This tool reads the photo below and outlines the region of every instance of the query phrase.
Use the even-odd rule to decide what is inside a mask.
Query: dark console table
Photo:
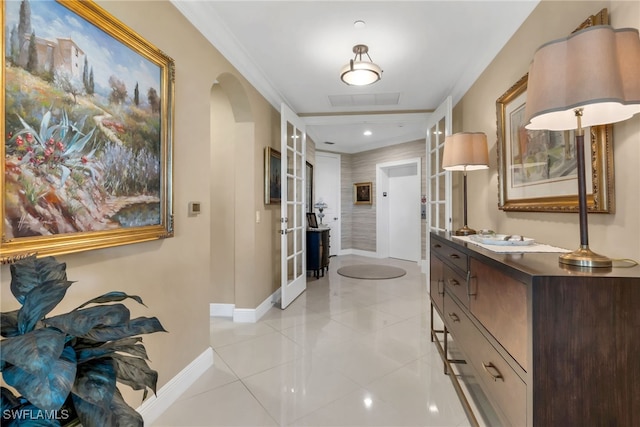
[[[445,371],[451,379],[472,423],[491,414],[490,425],[536,426],[545,427],[610,426],[625,427],[640,426],[640,267],[581,270],[560,266],[557,253],[532,253],[500,254],[457,239],[447,233],[431,232],[430,239],[431,338],[442,356]],[[444,329],[436,329],[433,325],[434,312],[441,317]],[[461,370],[466,373],[455,375],[451,373]]]
[[[329,247],[330,229],[326,227],[324,228],[309,228],[306,235],[307,241],[307,271],[313,271],[315,277],[324,276],[325,268],[328,272],[329,260]]]

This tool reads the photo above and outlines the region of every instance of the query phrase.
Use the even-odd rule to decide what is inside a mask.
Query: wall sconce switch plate
[[[196,216],[200,214],[201,212],[201,203],[199,202],[189,202],[188,207],[188,215],[191,216]]]

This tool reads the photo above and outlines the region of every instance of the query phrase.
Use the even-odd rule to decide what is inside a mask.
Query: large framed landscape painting
[[[40,256],[55,255],[173,237],[172,152],[174,64],[171,59],[91,1],[15,0],[3,2],[3,101],[0,107],[2,134],[2,184],[0,194],[2,209],[0,259],[5,263],[34,253]]]
[[[524,75],[496,101],[499,198],[499,209],[506,211],[552,212],[578,212],[577,160],[575,146],[575,131],[529,130],[525,128],[525,111],[528,75]],[[607,124],[584,128],[585,142],[585,167],[588,213],[615,213],[613,138],[613,125]],[[609,21],[608,9],[603,9],[596,14],[589,16],[574,32],[595,25],[607,25]]]

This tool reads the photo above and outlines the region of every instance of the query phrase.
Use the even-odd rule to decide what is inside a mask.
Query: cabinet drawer
[[[526,426],[526,385],[509,365],[490,344],[448,293],[445,293],[445,321],[457,345],[464,353],[468,364],[473,367],[479,382],[485,393],[509,424],[516,426]]]
[[[431,243],[431,248],[434,253],[446,262],[466,273],[468,270],[468,260],[467,255],[453,247],[441,242],[432,240]]]
[[[463,305],[468,308],[469,306],[469,301],[468,282],[466,277],[464,277],[457,272],[459,270],[454,270],[445,264],[443,269],[444,277],[444,284],[447,289],[458,298]]]
[[[470,311],[518,363],[526,372],[528,369],[527,346],[528,329],[527,324],[527,286],[520,282],[491,267],[472,258],[470,263],[471,273],[471,280],[470,285],[474,294],[470,301]]]
[[[473,366],[487,395],[499,408],[513,426],[526,426],[526,385],[509,365],[478,331],[470,339],[469,343],[474,349],[468,360]]]
[[[444,302],[446,309],[443,313],[444,315],[444,322],[451,333],[458,347],[459,347],[466,353],[472,350],[468,345],[466,337],[470,335],[476,328],[458,304],[451,296],[448,292],[445,292],[444,298]]]

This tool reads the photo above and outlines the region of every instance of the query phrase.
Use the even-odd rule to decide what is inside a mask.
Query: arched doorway
[[[209,177],[203,176],[203,181],[209,179],[211,207],[211,228],[210,243],[211,249],[210,276],[212,280],[211,302],[221,306],[229,306],[230,312],[223,315],[233,316],[233,307],[240,305],[245,291],[239,286],[244,283],[252,283],[253,269],[249,267],[253,261],[255,243],[254,220],[255,170],[247,165],[253,165],[255,156],[254,141],[254,120],[248,97],[244,88],[238,79],[230,73],[222,73],[211,88],[210,109],[211,171]]]

